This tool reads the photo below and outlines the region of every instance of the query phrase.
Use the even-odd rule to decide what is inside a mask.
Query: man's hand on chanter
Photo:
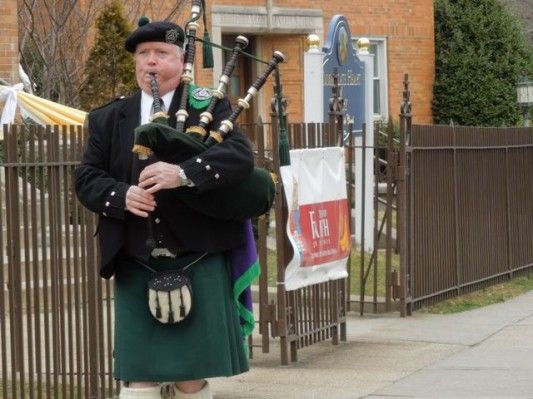
[[[177,165],[160,161],[149,165],[142,171],[139,177],[139,188],[145,188],[149,187],[146,191],[147,193],[152,194],[160,190],[176,188],[182,185],[182,181],[179,175],[179,166]]]
[[[138,186],[131,185],[126,194],[126,198],[125,203],[127,210],[136,215],[142,217],[148,217],[148,212],[154,211],[156,204],[153,194],[149,193],[144,189]]]

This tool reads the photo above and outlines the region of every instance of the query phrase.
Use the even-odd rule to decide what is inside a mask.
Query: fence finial
[[[346,104],[345,99],[342,95],[342,89],[339,83],[339,76],[337,68],[334,68],[332,76],[333,80],[332,93],[329,102],[329,113],[330,123],[333,123],[336,135],[338,136],[338,145],[342,145],[344,141],[344,136],[343,131],[345,108]]]
[[[403,83],[404,87],[403,94],[403,100],[400,109],[400,114],[404,116],[411,116],[411,109],[410,94],[409,85],[408,74],[405,74]]]

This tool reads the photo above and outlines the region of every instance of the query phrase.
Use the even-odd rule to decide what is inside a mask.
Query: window
[[[386,38],[382,37],[370,37],[364,36],[370,40],[369,52],[374,55],[373,87],[374,95],[374,113],[375,119],[388,120],[388,96],[387,89],[388,85],[387,78],[387,57]],[[355,44],[360,37],[354,37],[354,48]]]

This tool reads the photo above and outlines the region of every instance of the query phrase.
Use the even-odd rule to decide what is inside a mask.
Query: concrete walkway
[[[219,378],[211,380],[216,399],[267,398],[285,399],[422,398],[533,398],[533,291],[507,302],[453,315],[435,315],[416,313],[411,317],[401,319],[397,313],[360,317],[353,313],[348,316],[348,341],[336,346],[327,341],[299,351],[299,361],[288,366],[280,366],[279,350],[276,339],[272,341],[271,354],[263,354],[257,349],[249,373],[230,378]]]

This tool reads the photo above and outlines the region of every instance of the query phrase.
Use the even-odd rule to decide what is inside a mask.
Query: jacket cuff
[[[203,160],[201,153],[195,158],[184,162],[179,165],[184,171],[188,179],[192,181],[194,185],[200,189],[203,188],[212,187],[214,188],[220,185],[224,182],[224,176],[216,168],[211,166],[208,161]]]
[[[106,217],[110,217],[123,220],[125,217],[125,210],[126,212],[125,201],[126,193],[130,186],[128,184],[120,182],[115,185],[108,193],[104,199],[103,210],[100,216]]]

